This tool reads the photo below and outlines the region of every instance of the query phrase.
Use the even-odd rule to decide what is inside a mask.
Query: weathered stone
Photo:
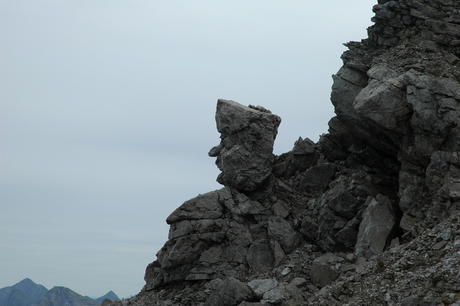
[[[219,99],[217,105],[216,118],[217,128],[221,136],[221,143],[216,147],[212,148],[209,154],[211,156],[217,156],[216,164],[222,172],[218,177],[218,182],[226,186],[233,187],[240,190],[250,191],[259,188],[271,174],[274,157],[272,153],[274,142],[281,119],[279,117],[264,109],[255,107],[247,107],[230,100]]]
[[[202,306],[235,306],[239,304],[244,300],[249,300],[253,297],[253,293],[251,289],[245,284],[241,282],[234,278],[226,278],[219,284],[214,292],[210,296]]]
[[[335,280],[336,280],[340,273],[334,266],[338,263],[343,261],[344,259],[337,256],[331,253],[328,253],[324,255],[317,258],[313,261],[310,274],[313,284],[320,288],[321,288],[330,284]]]
[[[370,80],[366,87],[357,95],[353,103],[353,106],[356,112],[364,117],[369,119],[378,126],[393,132],[403,133],[408,119],[412,110],[408,102],[404,98],[406,92],[402,89],[393,85],[388,79],[396,77],[397,73],[387,67],[377,66],[373,66],[368,72]]]
[[[181,220],[187,220],[210,219],[216,219],[222,216],[222,208],[218,200],[219,198],[219,192],[210,192],[187,201],[172,213],[166,220],[168,224],[176,223]]]
[[[299,237],[296,231],[294,231],[290,225],[286,220],[281,217],[273,217],[268,220],[268,234],[271,239],[274,239],[279,242],[285,253],[290,253],[299,243]]]
[[[280,304],[287,299],[286,289],[284,285],[280,285],[268,291],[263,294],[263,299],[260,301],[264,304],[273,305],[278,305]]]
[[[419,305],[422,298],[418,296],[412,296],[402,299],[400,305],[403,306],[417,306]]]
[[[249,302],[245,301],[241,302],[238,306],[263,306],[263,304],[258,302],[254,303]]]
[[[257,279],[248,283],[248,286],[252,289],[256,296],[257,297],[261,299],[265,293],[277,287],[279,282],[275,279]]]
[[[294,286],[300,288],[305,286],[309,283],[308,282],[305,278],[301,278],[297,277],[298,278],[295,278],[291,281],[289,285]]]
[[[248,262],[249,267],[255,271],[267,271],[273,264],[275,259],[274,256],[273,251],[268,241],[261,240],[259,241],[255,241],[249,248],[246,258],[247,264]]]
[[[299,230],[308,240],[313,241],[314,241],[317,236],[318,232],[318,226],[317,222],[313,220],[310,216],[305,216],[302,221],[300,230]]]
[[[285,208],[285,206],[280,203],[282,201],[277,201],[272,207],[274,213],[284,218],[285,218],[289,215],[289,211]]]
[[[444,248],[447,243],[447,241],[441,241],[439,242],[434,245],[433,244],[433,249],[438,250]]]
[[[301,180],[300,180],[298,188],[302,190],[303,189],[310,193],[316,193],[325,190],[333,180],[336,172],[337,172],[337,165],[330,163],[321,163],[306,170],[302,176]]]
[[[371,200],[363,214],[363,219],[360,225],[357,240],[355,252],[359,256],[363,255],[368,258],[373,255],[382,253],[391,240],[391,234],[394,228],[396,220],[391,201],[386,197],[380,194]]]

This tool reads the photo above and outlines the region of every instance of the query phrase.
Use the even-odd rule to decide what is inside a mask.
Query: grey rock
[[[216,289],[210,296],[202,306],[235,306],[240,304],[244,300],[249,300],[253,298],[253,293],[251,289],[245,284],[241,282],[234,278],[226,278],[220,283]]]
[[[396,81],[395,79],[397,75],[396,71],[384,66],[374,66],[367,72],[370,79],[367,85],[356,97],[353,103],[353,107],[356,113],[370,120],[374,124],[382,128],[389,130],[393,132],[404,133],[405,124],[407,121],[412,110],[409,103],[404,98],[406,93],[404,89],[393,85]]]
[[[330,163],[321,163],[310,168],[304,172],[300,181],[298,188],[302,190],[303,189],[310,193],[315,194],[326,189],[333,180],[335,175],[337,171],[337,165]]]
[[[439,242],[434,245],[433,246],[432,248],[436,250],[439,250],[445,247],[447,243],[447,241],[441,241]]]
[[[187,201],[177,209],[168,217],[166,221],[168,224],[172,224],[182,220],[216,219],[222,217],[222,207],[219,201],[219,193],[215,192],[210,192]]]
[[[358,228],[361,219],[361,213],[364,208],[366,202],[366,198],[371,195],[376,196],[381,191],[385,192],[386,190],[370,181],[363,172],[356,172],[350,175],[343,175],[339,177],[334,181],[334,185],[328,190],[318,199],[317,204],[319,206],[318,229],[318,243],[320,247],[326,251],[352,251],[357,238]]]
[[[265,293],[277,287],[279,283],[276,279],[255,279],[257,280],[249,281],[248,285],[253,291],[255,293],[256,297],[261,298],[263,297]]]
[[[299,230],[308,240],[313,241],[314,241],[317,236],[318,232],[318,225],[316,221],[309,216],[305,216],[302,221],[301,226]]]
[[[331,253],[328,253],[324,255],[317,258],[313,261],[310,274],[313,284],[320,288],[324,287],[330,284],[337,279],[341,272],[334,266],[338,263],[344,261],[344,259],[335,255]]]
[[[300,243],[299,236],[297,233],[286,220],[278,216],[276,216],[269,219],[267,227],[268,229],[268,233],[269,237],[278,241],[285,253],[289,253]]]
[[[409,296],[411,297],[404,298],[400,303],[401,306],[418,306],[420,303],[422,299],[422,298],[418,296]]]
[[[264,293],[263,298],[261,301],[263,304],[274,305],[278,305],[280,304],[287,299],[286,289],[284,285],[280,285]]]
[[[276,157],[273,166],[273,174],[278,177],[288,178],[293,176],[298,172],[302,172],[314,165],[319,159],[320,155],[315,145],[311,140],[307,138],[303,139],[300,137],[294,144],[292,151],[288,152]]]
[[[272,248],[271,249],[270,243],[266,240],[259,240],[261,241],[256,241],[250,246],[246,256],[246,260],[250,268],[257,272],[266,271],[272,267],[275,260]]]
[[[281,119],[277,116],[262,108],[248,107],[242,105],[234,101],[219,99],[217,104],[216,117],[217,128],[221,136],[221,141],[219,145],[211,149],[209,156],[217,156],[216,164],[222,172],[216,180],[223,185],[233,187],[239,190],[251,191],[261,187],[272,172],[274,157],[272,153],[274,142]]]
[[[289,284],[289,285],[294,286],[300,288],[306,286],[307,286],[308,282],[305,278],[295,277]]]
[[[358,256],[364,256],[368,258],[374,255],[382,253],[391,240],[391,234],[395,225],[396,220],[391,201],[386,197],[379,194],[374,199],[373,197],[363,214],[363,219],[360,225],[355,251]]]

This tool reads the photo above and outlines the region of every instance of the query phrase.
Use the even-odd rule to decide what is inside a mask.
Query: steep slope
[[[169,239],[146,270],[146,285],[140,294],[126,302],[130,305],[437,305],[460,304],[459,250],[460,246],[460,72],[457,65],[460,61],[460,2],[448,0],[381,0],[373,7],[375,24],[368,29],[368,40],[347,43],[349,50],[342,55],[344,64],[333,78],[331,98],[337,116],[329,121],[329,133],[322,136],[318,143],[300,138],[295,142],[293,150],[276,157],[271,152],[281,119],[262,107],[244,106],[230,100],[218,100],[216,113],[217,128],[221,135],[221,142],[209,152],[222,172],[217,181],[226,187],[186,201],[166,219],[170,226]]]
[[[51,289],[47,293],[43,298],[38,305],[41,306],[99,306],[100,304],[99,302],[83,296],[69,289],[64,287],[60,287],[56,286]]]

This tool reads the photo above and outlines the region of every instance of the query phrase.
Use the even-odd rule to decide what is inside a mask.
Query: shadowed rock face
[[[359,42],[348,43],[349,50],[343,54],[344,65],[335,76],[331,99],[340,122],[346,132],[370,146],[380,153],[400,163],[397,208],[403,212],[403,229],[407,231],[416,220],[437,221],[459,207],[457,182],[460,178],[457,170],[460,165],[458,154],[460,150],[460,72],[458,68],[460,49],[460,18],[458,1],[418,1],[380,1],[373,9],[376,14],[373,20],[376,24],[368,29],[369,39]],[[344,132],[330,131],[330,136],[344,150],[349,150],[350,144],[344,144]]]
[[[216,117],[217,129],[221,135],[221,141],[219,145],[211,149],[209,155],[213,157],[217,157],[216,164],[222,172],[217,179],[218,182],[226,186],[233,187],[242,191],[251,191],[256,189],[262,185],[272,173],[272,166],[274,158],[272,153],[274,142],[281,119],[262,107],[244,106],[234,101],[219,99],[217,104]]]

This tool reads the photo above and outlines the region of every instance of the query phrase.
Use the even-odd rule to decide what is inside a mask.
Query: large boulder
[[[226,186],[233,187],[239,190],[246,191],[250,191],[256,189],[262,185],[272,173],[272,169],[274,158],[272,153],[274,144],[281,118],[262,107],[244,106],[234,101],[219,99],[217,104],[216,117],[217,129],[221,135],[221,140],[220,144],[210,150],[209,155],[213,157],[217,157],[216,164],[222,172],[217,179],[218,182]]]
[[[344,259],[335,255],[331,253],[327,253],[317,258],[313,261],[310,274],[312,283],[317,287],[321,288],[330,284],[334,281],[339,277],[340,273],[339,269],[337,267],[340,263],[344,261]]]
[[[231,277],[220,281],[213,292],[203,305],[204,306],[235,306],[240,304],[244,300],[251,300],[254,294],[250,287],[236,279]]]
[[[363,219],[360,225],[355,251],[358,256],[362,256],[368,258],[374,255],[382,253],[387,245],[388,246],[395,228],[396,219],[391,201],[386,197],[380,194],[374,198],[370,197],[368,204],[363,214]]]

